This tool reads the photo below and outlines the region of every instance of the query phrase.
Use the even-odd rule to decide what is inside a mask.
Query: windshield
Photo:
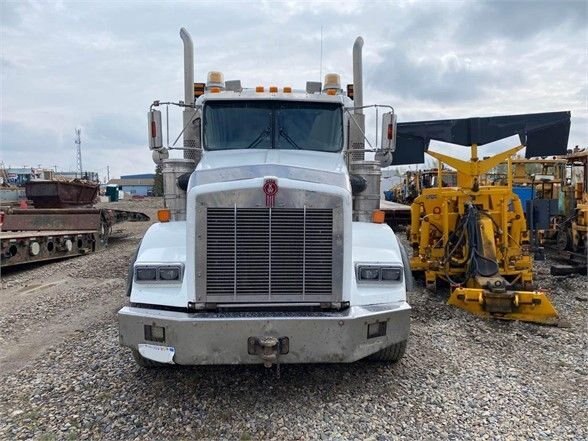
[[[343,145],[342,105],[336,103],[261,101],[209,101],[204,108],[204,147],[208,150],[221,150],[254,148],[259,149],[270,149],[309,150],[329,152],[339,152]]]

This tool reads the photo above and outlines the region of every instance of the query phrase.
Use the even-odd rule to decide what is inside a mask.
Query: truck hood
[[[190,187],[205,184],[257,178],[267,176],[334,185],[350,189],[349,179],[344,157],[341,153],[330,153],[310,151],[286,150],[251,150],[209,151],[204,151],[202,159],[198,165],[190,181]]]

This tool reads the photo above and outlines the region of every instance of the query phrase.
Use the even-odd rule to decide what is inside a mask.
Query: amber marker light
[[[222,90],[218,87],[211,87],[209,90],[210,93],[220,93],[221,91]]]
[[[197,98],[204,94],[205,92],[205,83],[194,83],[194,96]]]
[[[158,221],[163,223],[168,222],[171,220],[171,211],[168,209],[161,209],[157,211],[157,215]]]
[[[264,91],[264,86],[257,86],[255,90],[258,93],[263,93]]]
[[[347,87],[347,96],[351,99],[353,100],[353,84],[348,84]]]
[[[278,91],[278,87],[276,86],[270,86],[269,88],[269,92],[272,93],[277,93]]]
[[[337,93],[338,92],[334,89],[328,89],[326,92],[327,95],[336,95]]]
[[[374,210],[372,213],[372,223],[374,223],[383,224],[385,221],[385,212],[381,210]]]
[[[283,89],[283,93],[292,93],[292,87],[288,86],[285,86]]]

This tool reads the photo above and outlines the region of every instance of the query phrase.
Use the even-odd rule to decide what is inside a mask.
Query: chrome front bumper
[[[121,345],[138,350],[147,358],[152,351],[142,351],[145,347],[172,351],[168,361],[183,365],[227,364],[256,364],[264,363],[260,355],[251,354],[251,341],[258,339],[287,339],[287,352],[278,356],[278,363],[296,363],[353,362],[408,338],[410,323],[410,306],[405,302],[391,304],[362,306],[355,306],[339,312],[238,312],[216,313],[188,313],[133,307],[124,307],[118,312],[120,340]],[[165,341],[157,342],[147,340],[149,326],[165,327]],[[385,325],[370,327],[379,329],[382,335],[368,338],[368,324],[385,323]]]

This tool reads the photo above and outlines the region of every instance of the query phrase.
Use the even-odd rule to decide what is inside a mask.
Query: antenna
[[[75,131],[76,136],[74,141],[76,146],[76,156],[77,170],[75,170],[79,173],[80,177],[81,180],[82,176],[82,166],[81,145],[81,129],[76,128]]]
[[[319,82],[322,82],[322,70],[323,52],[323,27],[321,24],[321,30],[320,49],[320,67]]]

